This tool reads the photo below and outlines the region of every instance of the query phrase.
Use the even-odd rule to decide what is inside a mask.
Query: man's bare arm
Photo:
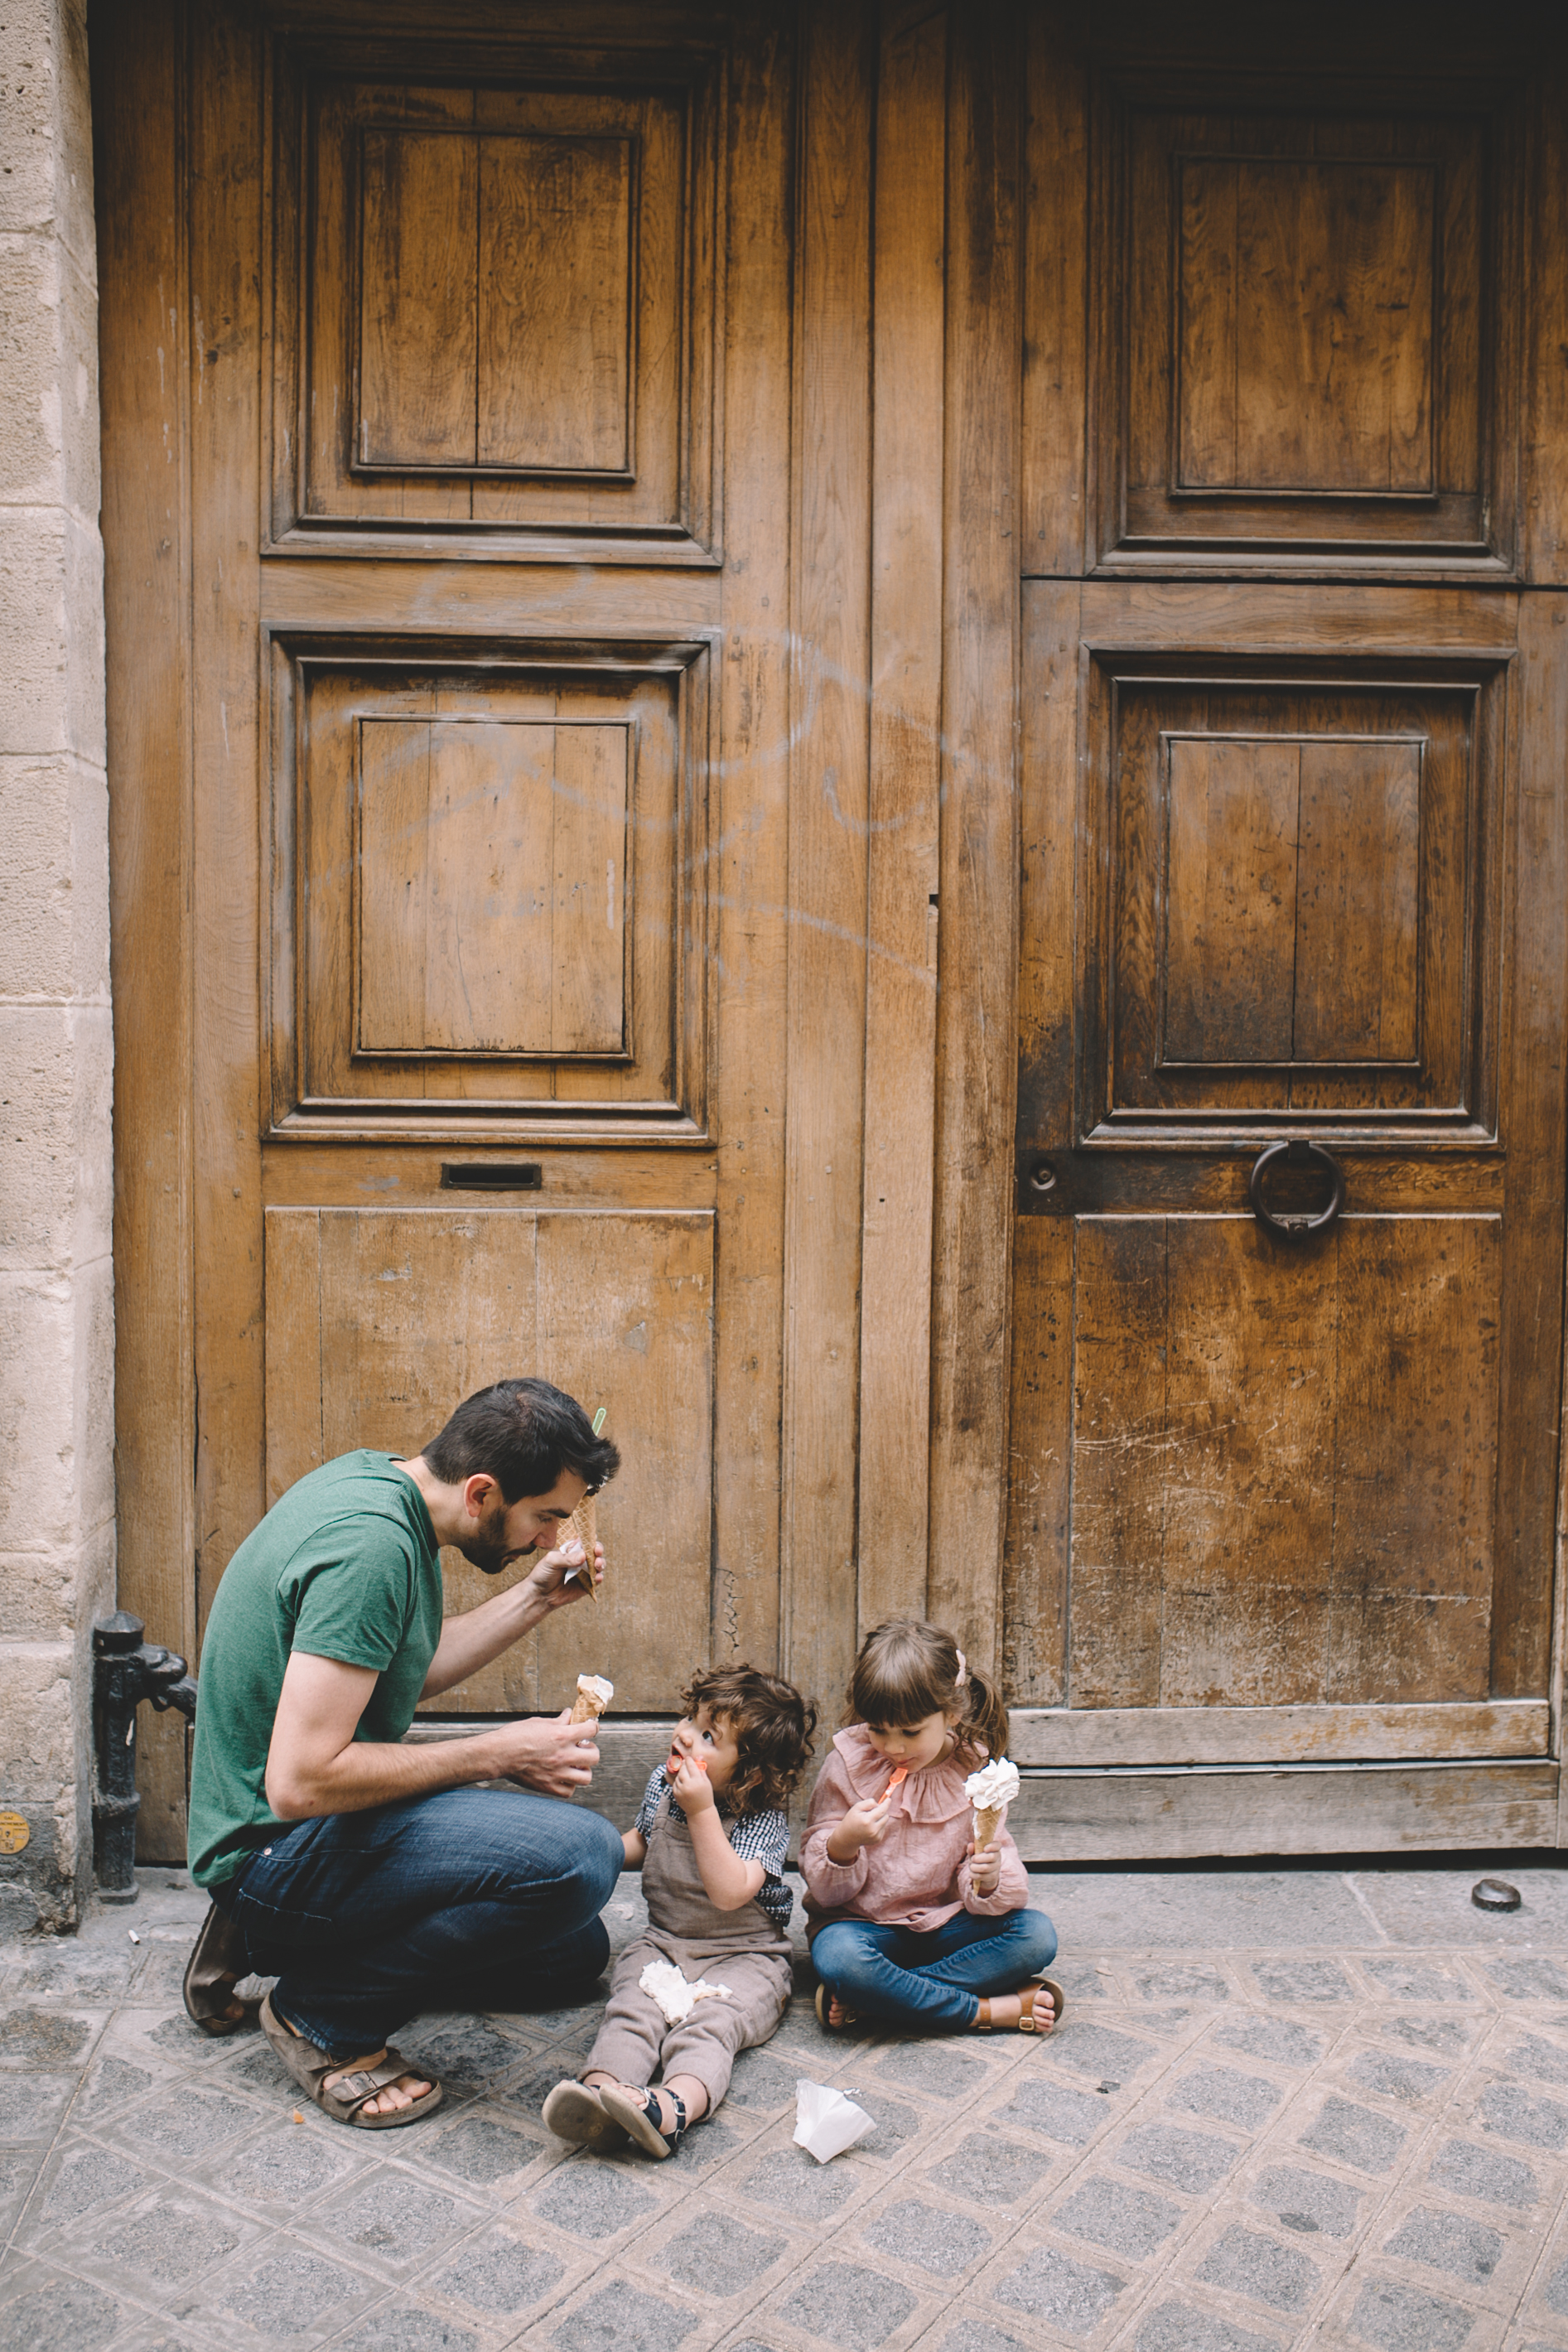
[[[513,1644],[552,1611],[587,1598],[587,1588],[580,1581],[565,1581],[570,1569],[581,1563],[581,1547],[576,1543],[549,1552],[522,1580],[474,1609],[445,1618],[440,1641],[420,1695],[428,1699],[449,1690],[479,1671]],[[602,1580],[603,1546],[596,1544],[595,1581]]]
[[[267,1803],[279,1819],[291,1822],[361,1810],[450,1788],[476,1785],[504,1778],[518,1780],[541,1793],[565,1798],[590,1781],[600,1753],[583,1727],[560,1718],[524,1718],[486,1733],[422,1746],[359,1742],[353,1735],[378,1678],[374,1671],[296,1651],[287,1665],[265,1771]]]

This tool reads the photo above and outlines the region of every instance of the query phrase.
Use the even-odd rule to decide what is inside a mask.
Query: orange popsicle
[[[884,1803],[907,1777],[908,1769],[907,1766],[900,1765],[894,1771],[886,1787],[878,1801]]]

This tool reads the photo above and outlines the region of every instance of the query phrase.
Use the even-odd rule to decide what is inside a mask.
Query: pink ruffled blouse
[[[964,1910],[977,1916],[1002,1916],[1028,1904],[1028,1876],[1005,1825],[995,1841],[1002,1860],[998,1887],[989,1896],[975,1895],[970,1885],[973,1816],[963,1787],[969,1769],[952,1759],[912,1772],[893,1794],[887,1834],[880,1843],[863,1846],[849,1864],[836,1864],[827,1854],[827,1839],[854,1802],[879,1798],[893,1767],[873,1747],[865,1727],[856,1725],[837,1733],[814,1788],[800,1856],[809,1937],[835,1919],[856,1918],[930,1933]]]

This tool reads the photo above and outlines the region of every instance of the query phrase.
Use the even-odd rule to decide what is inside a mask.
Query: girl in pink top
[[[848,1727],[837,1734],[813,1791],[800,1859],[821,2021],[835,2028],[865,2019],[941,2030],[1048,2032],[1064,2004],[1060,1989],[1040,1975],[1055,1956],[1058,1939],[1048,1917],[1029,1906],[1027,1875],[1006,1827],[977,1855],[965,1778],[1007,1748],[1009,1720],[998,1693],[967,1666],[951,1634],[922,1621],[898,1620],[876,1627],[862,1644],[849,1691]]]

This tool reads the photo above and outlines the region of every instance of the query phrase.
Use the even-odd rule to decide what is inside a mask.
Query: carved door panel
[[[1160,81],[1112,63],[1095,85],[1065,73],[1075,138],[1037,113],[1036,234],[1049,243],[1078,201],[1088,212],[1082,580],[1025,580],[1019,1099],[1007,1622],[1013,1694],[1039,1706],[1019,1744],[1036,1763],[1093,1769],[1546,1758],[1558,1433],[1563,1146],[1560,1067],[1562,825],[1551,769],[1556,692],[1542,612],[1515,590],[1521,172],[1517,90],[1392,91],[1385,84],[1197,70]],[[1071,434],[1047,409],[1075,289],[1071,268],[1040,260],[1031,278],[1036,391],[1026,390],[1026,510],[1040,539],[1069,530],[1049,476]],[[1358,1840],[1345,1793],[1315,1830],[1259,1784],[1233,1782],[1234,1803],[1266,1844],[1392,1843],[1387,1822]],[[1039,26],[1031,88],[1044,91],[1052,34]],[[1493,1795],[1492,1828],[1518,1836],[1522,1817]],[[1513,1791],[1551,1814],[1541,1775]],[[1410,1780],[1428,1813],[1448,1800]]]

